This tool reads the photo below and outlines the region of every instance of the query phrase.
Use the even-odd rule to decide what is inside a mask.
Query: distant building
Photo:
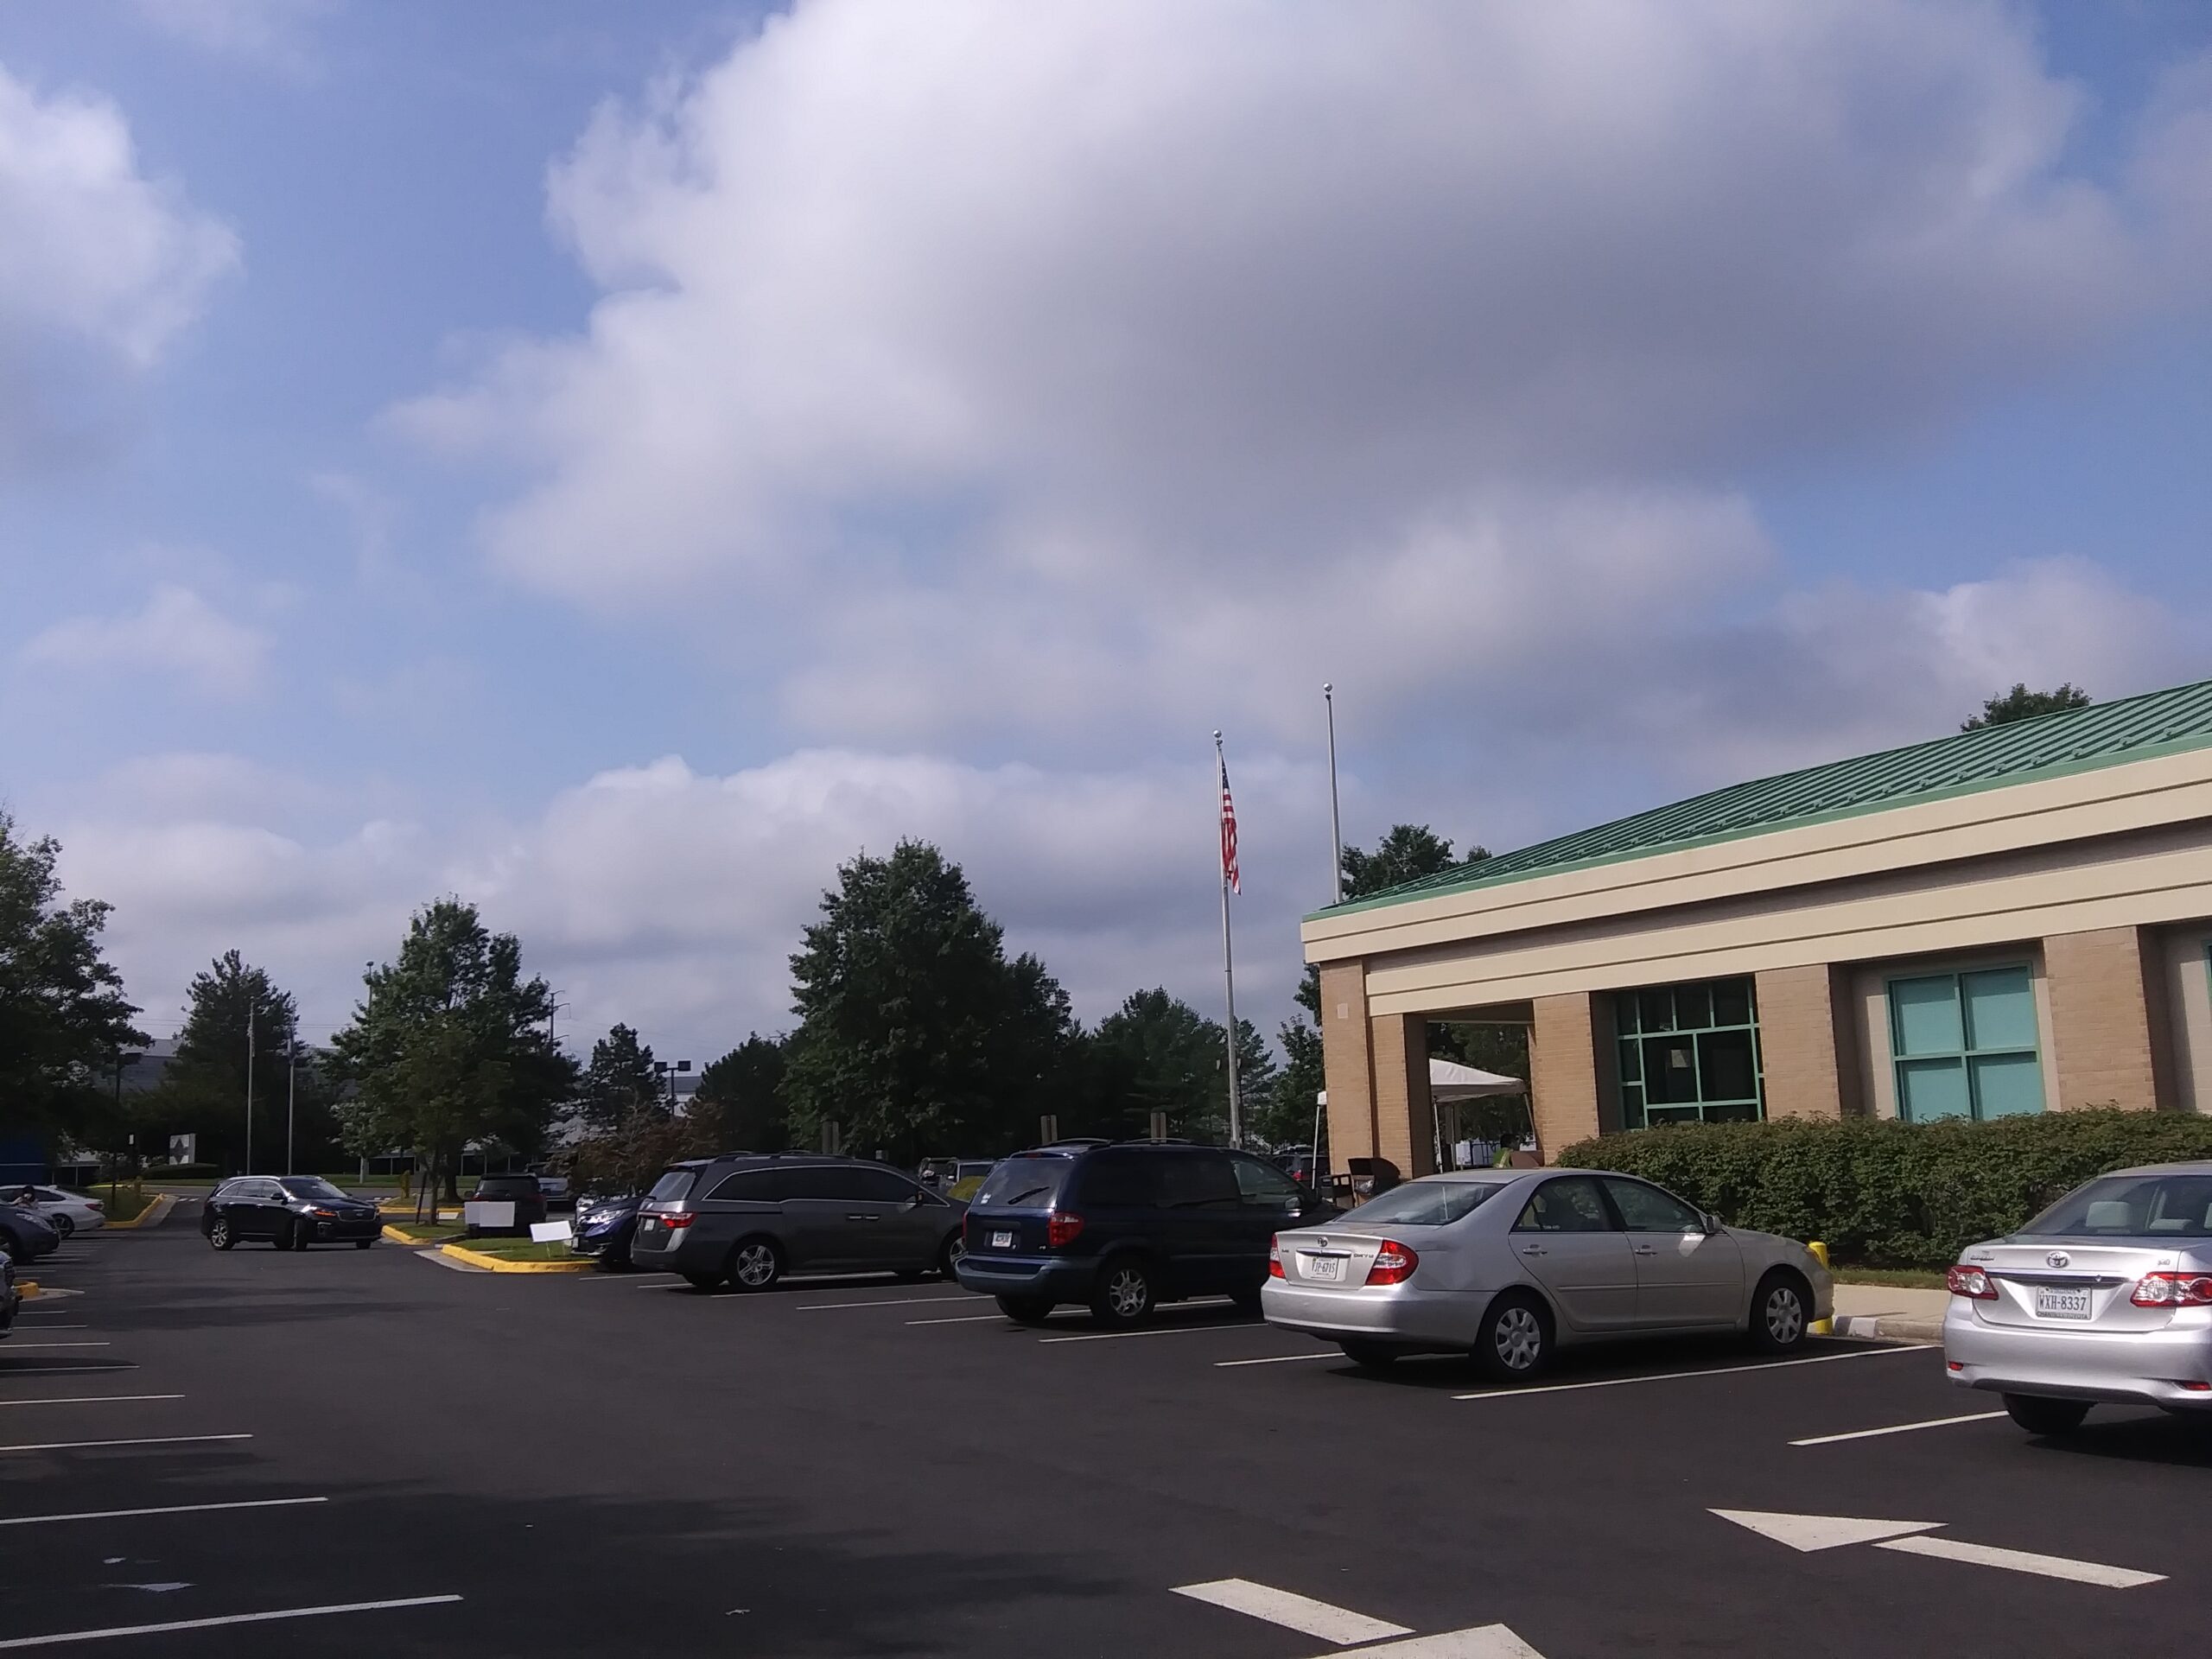
[[[1543,1157],[1594,1133],[1672,1122],[1802,1117],[1978,1118],[2092,1107],[2212,1112],[2212,681],[1984,729],[1737,785],[1439,874],[1307,917],[1301,931],[1307,961],[1319,964],[1332,1159],[1380,1155],[1417,1174],[1432,1156],[1425,1024],[1433,1020],[1527,1025],[1534,1122]]]

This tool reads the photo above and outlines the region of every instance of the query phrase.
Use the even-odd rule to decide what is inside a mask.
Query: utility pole
[[[255,1009],[250,982],[247,986],[249,1000],[247,1039],[245,1138],[244,1173],[251,1175],[254,1096]]]
[[[296,1173],[295,1155],[296,1033],[287,1046],[287,1113],[286,1174]]]

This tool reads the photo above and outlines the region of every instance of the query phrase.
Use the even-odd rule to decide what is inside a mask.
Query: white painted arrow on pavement
[[[1339,1643],[1340,1659],[1544,1659],[1542,1656],[1502,1623],[1420,1637],[1405,1628],[1293,1592],[1237,1578],[1174,1587],[1172,1592]]]
[[[1948,1524],[1715,1509],[1712,1514],[1806,1553],[1864,1542],[1881,1549],[1990,1567],[2107,1587],[2139,1587],[2164,1580],[2164,1575],[2103,1564],[1921,1535]]]

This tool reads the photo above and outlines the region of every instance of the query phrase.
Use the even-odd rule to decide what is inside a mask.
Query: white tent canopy
[[[1523,1080],[1490,1072],[1446,1059],[1432,1057],[1428,1062],[1432,1103],[1441,1105],[1476,1098],[1524,1093],[1526,1085]],[[1319,1092],[1316,1103],[1326,1105],[1326,1090]]]

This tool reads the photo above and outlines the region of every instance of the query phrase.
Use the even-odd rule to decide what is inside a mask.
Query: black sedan
[[[361,1250],[370,1248],[382,1232],[382,1217],[375,1205],[353,1198],[318,1176],[249,1177],[232,1179],[217,1189],[204,1205],[200,1229],[215,1249],[228,1250],[245,1240],[266,1240],[280,1249],[305,1249],[316,1243],[350,1243]]]
[[[14,1262],[28,1265],[60,1249],[60,1236],[54,1227],[35,1211],[10,1203],[0,1202],[0,1253]]]

